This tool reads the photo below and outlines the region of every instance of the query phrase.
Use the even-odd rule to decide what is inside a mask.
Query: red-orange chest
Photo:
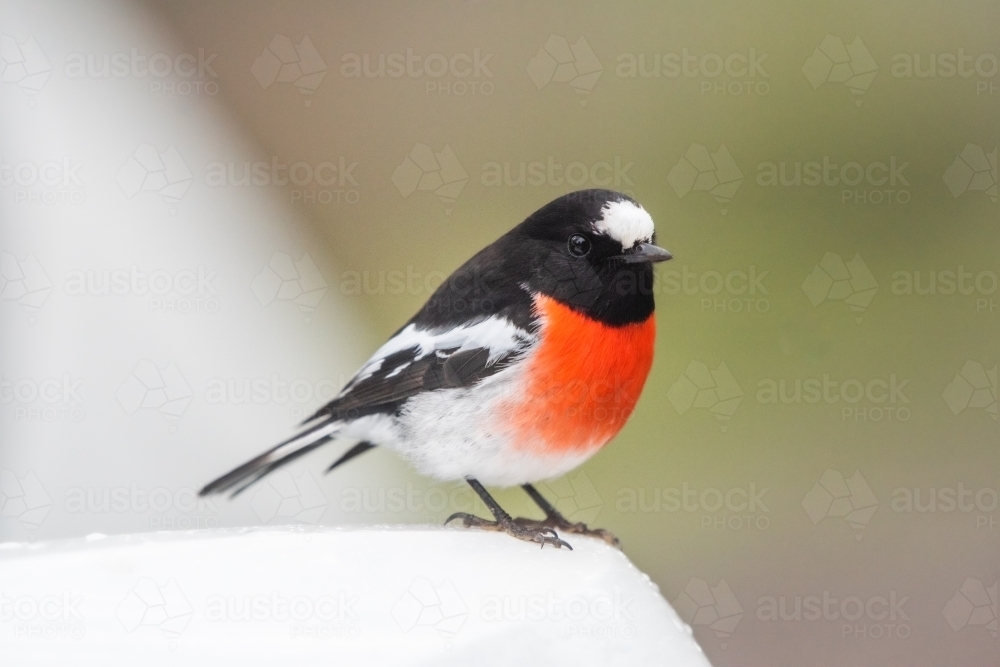
[[[652,314],[644,322],[612,327],[591,319],[545,296],[539,295],[535,299],[535,306],[541,319],[540,340],[525,363],[524,394],[513,399],[505,416],[513,426],[516,446],[523,449],[546,451],[551,453],[590,450],[603,445],[623,427],[636,405],[652,364],[655,339],[655,318]]]

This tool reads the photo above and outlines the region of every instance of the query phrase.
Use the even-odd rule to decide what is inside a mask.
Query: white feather
[[[413,324],[408,325],[376,351],[358,374],[357,380],[361,380],[380,370],[385,358],[394,353],[414,347],[418,349],[415,360],[437,351],[457,348],[457,352],[473,349],[483,348],[489,350],[488,364],[494,362],[505,354],[524,347],[535,338],[505,318],[491,317],[473,324],[460,326],[440,331],[429,329],[419,329]],[[393,374],[399,374],[407,364],[393,369]]]
[[[646,243],[651,242],[654,231],[654,224],[650,215],[641,207],[629,201],[609,201],[602,209],[602,217],[594,223],[595,230],[611,237],[620,242],[624,250],[630,249],[637,243]]]

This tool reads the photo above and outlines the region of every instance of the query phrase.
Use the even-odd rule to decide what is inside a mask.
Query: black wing
[[[418,359],[419,347],[411,347],[385,356],[377,372],[360,376],[347,385],[340,395],[319,410],[303,423],[307,423],[320,418],[339,420],[350,420],[376,413],[392,414],[396,412],[406,400],[420,393],[437,389],[465,387],[471,386],[506,367],[524,351],[524,347],[517,347],[491,361],[489,348],[479,348],[464,350],[457,348],[435,350]]]
[[[521,333],[510,349],[500,353],[484,348],[455,347],[440,349],[420,358],[417,346],[403,349],[384,356],[378,370],[368,375],[364,373],[378,358],[377,353],[340,394],[303,423],[308,423],[319,417],[352,418],[380,412],[394,413],[405,400],[422,391],[445,388],[471,386],[505,367],[522,353],[537,331],[537,323],[532,296],[523,285],[527,277],[525,256],[510,246],[517,241],[513,234],[508,234],[470,259],[439,286],[418,313],[394,335],[391,341],[411,327],[423,331],[445,334],[455,329],[495,321],[507,322]]]

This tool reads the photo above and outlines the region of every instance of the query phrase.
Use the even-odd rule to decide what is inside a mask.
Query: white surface
[[[685,626],[646,575],[637,570],[622,553],[596,540],[568,535],[575,551],[543,549],[504,535],[473,530],[431,528],[414,530],[256,529],[100,537],[36,545],[9,543],[0,546],[0,651],[4,665],[216,665],[221,664],[426,665],[661,665],[705,667],[709,664]],[[247,608],[250,619],[232,617]]]

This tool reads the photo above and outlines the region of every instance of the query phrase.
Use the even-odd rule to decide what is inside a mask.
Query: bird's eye
[[[573,234],[568,241],[568,249],[571,254],[577,257],[583,257],[587,255],[591,248],[591,243],[586,237],[580,234]]]

